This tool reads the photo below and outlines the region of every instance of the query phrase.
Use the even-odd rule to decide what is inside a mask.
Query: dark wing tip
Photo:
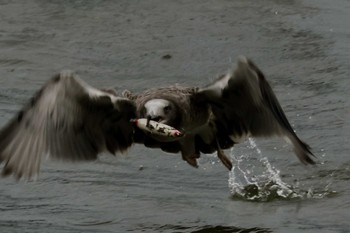
[[[6,165],[3,167],[3,169],[1,175],[2,177],[6,177],[12,174],[13,173],[13,169],[10,167]]]
[[[298,157],[301,162],[306,165],[308,164],[315,165],[316,163],[312,158],[312,157],[316,158],[316,157],[311,151],[311,147],[307,144],[303,142],[298,138],[295,139],[297,140],[294,144],[294,151],[295,153]]]
[[[301,162],[305,165],[314,165],[317,163],[310,157],[310,154],[306,153],[302,153],[304,154],[299,154],[298,156]],[[311,155],[314,156],[312,153]]]
[[[1,177],[5,178],[6,177],[11,176],[9,175],[13,175],[18,182],[21,178],[22,178],[24,174],[23,175],[23,171],[19,170],[19,171],[15,168],[9,165],[8,162],[4,165],[4,166],[1,173]],[[29,176],[28,178],[30,178]]]

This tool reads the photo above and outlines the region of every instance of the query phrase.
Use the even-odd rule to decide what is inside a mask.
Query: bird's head
[[[148,118],[146,119],[152,120],[165,124],[175,127],[176,127],[179,119],[178,111],[177,107],[172,101],[164,99],[151,99],[144,104],[144,107],[141,114],[142,116],[140,117]]]

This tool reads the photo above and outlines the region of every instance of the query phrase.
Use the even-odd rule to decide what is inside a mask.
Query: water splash
[[[237,199],[252,201],[267,202],[265,201],[282,200],[300,199],[309,198],[322,198],[333,193],[328,190],[328,186],[326,186],[325,190],[317,191],[310,188],[307,190],[303,190],[299,188],[299,182],[295,182],[292,186],[286,183],[282,180],[279,170],[272,166],[266,157],[264,157],[261,151],[257,146],[254,140],[250,138],[248,147],[254,150],[258,155],[258,159],[250,158],[248,159],[246,155],[237,156],[231,150],[231,157],[234,165],[229,175],[229,185],[232,194],[232,198]]]

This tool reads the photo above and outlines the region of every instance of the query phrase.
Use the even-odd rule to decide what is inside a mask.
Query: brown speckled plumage
[[[197,167],[197,160],[201,153],[212,153],[217,151],[218,156],[228,169],[232,169],[232,164],[222,150],[229,148],[247,137],[264,137],[277,136],[285,138],[293,145],[295,153],[303,164],[314,164],[309,146],[300,140],[291,127],[276,97],[261,71],[249,59],[241,58],[235,71],[222,76],[211,84],[202,88],[183,87],[178,85],[160,88],[153,88],[137,94],[125,91],[120,98],[115,91],[109,90],[102,91],[94,88],[85,83],[71,72],[63,72],[46,83],[21,111],[6,125],[0,130],[0,162],[4,164],[3,175],[13,174],[18,178],[31,178],[39,172],[40,164],[43,157],[47,156],[58,159],[69,160],[87,160],[96,159],[99,153],[106,151],[113,154],[124,151],[134,143],[142,143],[147,147],[158,148],[171,153],[181,153],[183,158],[191,165]],[[165,137],[152,135],[135,127],[130,121],[136,118],[144,118],[162,121],[176,128],[184,133],[184,137]]]

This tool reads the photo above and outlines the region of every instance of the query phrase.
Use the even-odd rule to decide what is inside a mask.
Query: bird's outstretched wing
[[[2,175],[13,175],[18,178],[30,178],[38,173],[41,161],[44,156],[64,160],[94,160],[101,151],[108,151],[113,154],[117,152],[126,150],[133,142],[133,128],[129,121],[136,116],[136,109],[133,102],[125,98],[118,97],[110,93],[98,90],[88,85],[70,71],[63,71],[47,82],[42,88],[16,116],[0,130],[0,162],[4,164]]]
[[[292,128],[285,115],[272,89],[263,74],[253,62],[245,57],[241,57],[238,62],[237,69],[233,72],[221,77],[210,85],[199,90],[198,94],[198,98],[211,104],[212,110],[214,117],[213,121],[215,125],[217,138],[219,145],[223,148],[229,147],[247,137],[263,137],[278,136],[282,137],[294,146],[294,152],[302,163],[307,164],[314,164],[312,157],[313,155],[308,145],[300,140]]]

